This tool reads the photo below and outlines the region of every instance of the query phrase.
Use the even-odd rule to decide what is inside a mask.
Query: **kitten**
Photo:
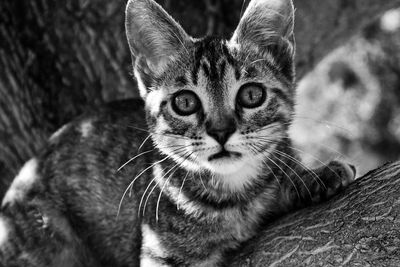
[[[301,164],[287,134],[293,114],[295,90],[294,56],[295,48],[293,32],[294,10],[291,0],[251,0],[231,40],[210,37],[199,39],[191,38],[154,0],[129,0],[126,11],[126,30],[129,44],[134,60],[134,72],[143,100],[132,100],[111,104],[98,112],[85,115],[63,127],[51,137],[46,148],[36,157],[27,162],[16,177],[3,200],[0,216],[0,266],[140,266],[220,266],[224,261],[224,255],[257,234],[262,224],[289,210],[329,197],[353,180],[355,173],[354,167],[336,161],[315,170],[310,170]]]

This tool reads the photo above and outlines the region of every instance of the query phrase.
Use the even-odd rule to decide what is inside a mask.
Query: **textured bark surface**
[[[241,254],[234,259],[232,266],[364,266],[400,266],[400,161],[392,164],[387,164],[373,171],[358,179],[344,191],[329,201],[313,207],[301,210],[284,217],[268,226],[255,239],[250,241]]]

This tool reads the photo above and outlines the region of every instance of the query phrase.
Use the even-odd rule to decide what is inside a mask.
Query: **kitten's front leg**
[[[291,181],[286,181],[285,186],[281,187],[282,199],[286,209],[298,208],[303,207],[311,203],[318,203],[331,197],[354,181],[356,172],[355,166],[337,161],[333,161],[328,164],[317,169],[297,171],[296,173],[292,172],[290,176]]]

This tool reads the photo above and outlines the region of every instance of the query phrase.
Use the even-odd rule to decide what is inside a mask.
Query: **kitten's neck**
[[[275,191],[278,186],[274,177],[268,168],[261,168],[255,171],[253,181],[243,185],[240,189],[231,187],[226,187],[225,184],[217,179],[241,179],[241,173],[236,173],[237,178],[233,176],[219,177],[207,171],[199,172],[189,171],[181,167],[169,172],[170,168],[167,166],[175,166],[172,162],[165,161],[154,166],[153,173],[159,185],[160,190],[162,190],[177,207],[189,207],[190,211],[194,212],[195,208],[199,209],[194,213],[210,211],[219,211],[227,208],[242,207],[250,203],[260,195],[267,191]]]

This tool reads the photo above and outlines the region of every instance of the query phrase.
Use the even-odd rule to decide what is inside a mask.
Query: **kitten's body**
[[[138,216],[139,205],[145,189],[154,176],[154,171],[145,172],[132,187],[132,193],[126,196],[119,211],[119,204],[124,191],[135,176],[156,161],[165,158],[157,152],[145,154],[118,171],[119,167],[129,159],[139,153],[138,148],[148,134],[132,127],[145,127],[140,121],[144,114],[140,101],[126,101],[122,107],[105,109],[94,116],[86,116],[67,125],[49,141],[49,146],[37,157],[29,161],[23,168],[24,180],[34,179],[34,183],[10,190],[3,201],[2,216],[7,225],[7,234],[11,240],[1,246],[0,258],[7,267],[14,263],[26,266],[59,266],[57,255],[67,253],[73,262],[67,261],[64,266],[73,266],[74,254],[81,264],[76,266],[94,266],[138,266],[138,254],[142,243],[150,245],[152,252],[144,246],[142,254],[146,259],[150,252],[152,258],[165,257],[166,262],[180,265],[185,260],[204,262],[205,266],[212,265],[221,258],[224,248],[233,248],[253,235],[263,214],[272,211],[273,204],[278,199],[275,181],[271,179],[265,181],[271,182],[271,189],[262,188],[259,195],[240,204],[220,203],[194,198],[184,204],[185,198],[190,198],[187,192],[191,184],[189,178],[182,191],[182,205],[178,208],[175,202],[166,196],[166,189],[159,203],[157,221],[156,211],[160,187],[155,188],[148,201],[144,212],[144,202]],[[43,245],[60,249],[44,254]],[[149,141],[141,147],[141,151],[148,151],[153,147]],[[170,160],[156,166],[161,169],[174,164]],[[173,174],[179,177],[186,174],[186,170],[180,169]],[[26,253],[25,258],[21,260],[21,253]],[[165,251],[174,252],[168,256]],[[55,243],[46,243],[53,239]],[[25,251],[20,251],[22,244]]]
[[[40,155],[25,165],[4,198],[0,216],[0,264],[7,266],[136,266],[140,264],[144,266],[216,266],[222,262],[224,254],[255,235],[262,223],[281,213],[330,195],[352,180],[354,173],[347,165],[335,162],[315,171],[306,170],[296,157],[286,133],[290,123],[293,106],[293,52],[289,46],[277,53],[290,53],[276,59],[270,54],[275,49],[263,54],[261,64],[259,49],[250,44],[243,52],[231,43],[217,39],[186,40],[180,28],[174,28],[174,34],[179,41],[170,39],[164,43],[162,54],[167,54],[176,48],[176,41],[185,53],[167,57],[174,63],[165,63],[159,54],[155,55],[145,50],[150,48],[137,44],[139,36],[151,43],[152,39],[146,39],[146,29],[141,29],[154,12],[164,23],[156,44],[160,46],[162,36],[173,23],[151,0],[129,1],[127,12],[139,12],[134,19],[145,20],[131,22],[132,18],[127,16],[127,29],[139,32],[135,38],[128,36],[133,54],[143,48],[145,59],[137,54],[135,71],[146,103],[144,108],[141,101],[119,103],[94,114],[85,116],[65,126],[49,139],[49,144]],[[228,105],[229,101],[237,101],[232,89],[253,81],[268,84],[268,101],[255,111]],[[168,105],[168,97],[177,93],[174,88],[182,88],[196,92],[202,101],[202,114],[177,116]],[[221,132],[227,131],[232,124],[236,125],[226,140],[221,141]],[[238,40],[247,38],[240,31],[233,36]],[[230,152],[219,153],[220,147]],[[146,115],[148,127],[142,121]]]

